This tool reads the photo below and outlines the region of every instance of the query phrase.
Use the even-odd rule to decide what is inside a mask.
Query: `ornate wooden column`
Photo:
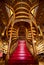
[[[32,37],[32,44],[33,48],[34,56],[36,56],[36,51],[37,53],[36,48],[36,42],[37,44],[36,39],[34,36],[33,25],[35,26],[36,30],[35,29],[36,33],[36,36],[38,36],[38,27],[36,23],[36,19],[33,17],[31,13],[29,14],[30,16],[30,24]]]
[[[15,14],[14,13],[10,20],[8,25],[7,28],[8,30],[8,27],[11,23],[11,29],[9,41],[8,46],[8,53],[7,56],[9,60],[10,54],[10,48],[12,36],[12,33],[13,29],[12,31],[13,27],[15,18]]]

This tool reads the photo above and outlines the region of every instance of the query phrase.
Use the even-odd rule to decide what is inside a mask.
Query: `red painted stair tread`
[[[18,42],[18,46],[11,56],[9,60],[9,65],[14,65],[16,63],[26,63],[27,62],[31,64],[36,62],[35,61],[34,58],[28,50],[26,46],[26,41],[24,40],[19,40]]]

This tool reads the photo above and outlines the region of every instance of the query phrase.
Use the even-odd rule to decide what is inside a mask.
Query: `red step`
[[[18,65],[18,63],[21,64],[19,63],[23,64],[21,63],[27,64],[25,63],[31,64],[35,64],[35,62],[34,58],[30,52],[28,50],[26,46],[26,41],[24,40],[19,40],[18,42],[18,46],[11,56],[9,60],[9,65]]]

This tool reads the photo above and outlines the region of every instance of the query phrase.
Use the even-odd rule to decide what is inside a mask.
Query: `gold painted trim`
[[[27,5],[30,9],[30,5],[25,2],[19,2],[17,3],[16,3],[15,7],[20,4],[22,4]]]
[[[18,16],[15,18],[28,18],[30,17],[23,15],[25,16]]]
[[[25,7],[19,7],[16,9],[14,10],[16,11],[20,9],[24,9],[28,11],[30,10]]]
[[[21,11],[23,12],[18,12],[14,15],[23,14],[29,15],[29,13],[25,12]]]

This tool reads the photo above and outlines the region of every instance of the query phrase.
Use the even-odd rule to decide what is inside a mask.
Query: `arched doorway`
[[[25,25],[24,27],[23,25],[19,27],[19,32],[18,33],[19,39],[25,39],[26,37],[26,30]]]
[[[26,39],[26,29],[30,28],[30,24],[27,22],[22,22],[24,21],[15,23],[13,27],[15,28],[15,26],[18,30],[18,39],[22,40],[25,39]]]

